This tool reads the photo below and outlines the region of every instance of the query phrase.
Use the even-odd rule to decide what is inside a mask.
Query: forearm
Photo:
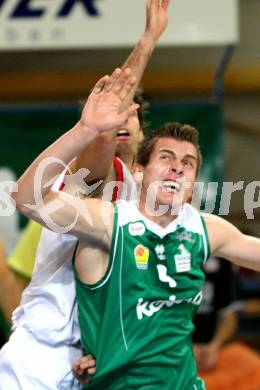
[[[131,68],[133,74],[137,79],[136,84],[139,84],[140,80],[147,65],[155,48],[157,41],[150,33],[144,32],[144,33],[124,63],[121,69]]]
[[[97,180],[106,178],[110,169],[116,146],[116,133],[111,132],[108,134],[103,134],[98,137],[80,153],[77,157],[75,166],[76,170],[80,168],[87,168],[90,172],[86,180],[87,183]],[[123,103],[120,105],[120,111],[124,110],[131,104],[137,88],[146,66],[151,56],[156,44],[156,40],[151,37],[148,33],[144,33],[142,37],[137,44],[125,62],[122,69],[130,68],[132,74],[136,80]]]
[[[123,69],[127,68],[131,68],[132,71],[136,78],[136,83],[132,90],[129,92],[127,100],[123,103],[125,104],[123,108],[132,103],[133,98],[142,78],[144,71],[148,63],[155,48],[157,42],[153,38],[148,35],[144,33],[144,34],[137,44],[132,52],[123,65]]]
[[[166,28],[168,23],[168,10],[169,0],[152,0],[146,2],[146,24],[144,33],[136,45],[123,65],[122,69],[125,70],[130,68],[132,76],[135,78],[135,82],[131,84],[131,87],[128,91],[125,99],[121,103],[119,110],[121,112],[128,108],[132,101],[145,69],[149,60],[160,37]],[[80,155],[77,163],[77,167],[88,167],[91,172],[89,178],[89,180],[105,178],[111,165],[112,156],[113,156],[115,148],[115,139],[113,140],[105,138],[99,138],[100,145],[98,142],[92,145],[91,150],[86,153],[85,152]],[[92,153],[99,162],[98,166],[93,166],[91,159],[87,157],[89,152]],[[105,144],[107,151],[104,155],[102,145]]]
[[[49,191],[51,187],[45,187],[45,184],[48,183],[61,173],[64,168],[63,164],[67,165],[76,155],[80,153],[82,149],[96,137],[96,132],[85,128],[84,128],[79,121],[73,128],[61,137],[43,152],[39,156],[30,166],[21,177],[18,181],[18,192],[14,192],[12,196],[16,203],[19,210],[20,210],[27,215],[30,216],[30,210],[23,205],[27,204],[34,204],[35,200],[35,192],[40,190],[40,194],[43,198]]]
[[[146,1],[146,23],[145,30],[142,36],[129,56],[126,61],[123,65],[123,69],[127,67],[131,68],[133,74],[136,78],[136,83],[134,87],[128,94],[128,99],[125,104],[131,103],[133,97],[142,77],[144,71],[152,54],[159,39],[165,30],[167,26],[168,22],[168,12],[169,0],[165,0],[159,1],[156,0]]]
[[[87,183],[101,179],[105,179],[108,173],[112,163],[112,159],[115,153],[116,142],[116,136],[115,132],[111,132],[108,134],[103,134],[99,136],[90,143],[77,157],[75,163],[75,170],[82,168],[86,168],[90,171],[86,179]]]
[[[238,322],[236,314],[232,312],[226,312],[228,313],[223,313],[219,319],[216,330],[214,334],[214,336],[210,343],[211,344],[217,347],[218,350],[220,350],[224,344],[225,344],[233,338],[235,333],[237,329]]]

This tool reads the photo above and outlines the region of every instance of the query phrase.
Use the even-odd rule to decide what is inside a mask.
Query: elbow
[[[18,210],[19,211],[20,211],[21,203],[20,198],[19,200],[18,191],[14,192],[14,190],[13,190],[10,195],[10,201],[14,208]]]
[[[22,213],[23,213],[22,208],[23,210],[23,202],[19,193],[17,183],[15,183],[10,190],[11,191],[7,194],[5,191],[2,195],[1,193],[1,200],[3,201],[5,208],[5,209],[8,214],[8,215],[12,215],[16,210]]]
[[[20,190],[18,190],[18,183],[14,183],[11,188],[10,191],[10,202],[14,208],[21,212],[22,212],[21,209],[23,206],[23,202],[22,195]]]
[[[24,214],[26,208],[19,193],[17,189],[17,184],[14,189],[12,191],[10,195],[10,200],[12,207],[21,213]]]
[[[16,209],[19,213],[20,213],[31,219],[33,215],[34,211],[34,209],[29,207],[21,196],[20,196],[18,191],[15,191],[13,190],[10,195],[10,205],[14,213]]]

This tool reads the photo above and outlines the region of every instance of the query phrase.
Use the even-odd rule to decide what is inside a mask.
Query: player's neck
[[[134,156],[133,152],[127,149],[128,148],[123,149],[123,148],[119,150],[116,155],[122,160],[128,169],[130,171],[132,168],[134,160]]]
[[[155,223],[159,225],[163,228],[167,227],[173,220],[177,218],[179,210],[173,210],[167,205],[157,205],[153,203],[149,204],[149,202],[147,199],[143,199],[141,195],[140,200],[138,207],[139,211],[143,214],[143,216]]]

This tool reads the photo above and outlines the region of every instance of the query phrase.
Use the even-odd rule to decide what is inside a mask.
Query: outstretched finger
[[[107,75],[104,76],[100,79],[99,79],[93,88],[91,92],[91,94],[98,94],[102,91],[105,86],[109,81],[110,77]]]
[[[151,4],[152,4],[152,0],[147,0],[146,3],[146,25],[148,20],[149,19]]]
[[[115,83],[116,83],[122,72],[122,70],[120,68],[116,68],[113,72],[109,78],[109,80],[104,86],[103,91],[106,92],[110,92],[113,87]]]
[[[122,71],[122,73],[118,79],[114,84],[112,89],[113,89],[114,94],[116,94],[123,101],[133,86],[136,82],[136,78],[133,74],[132,76],[132,72],[131,68],[127,68]]]
[[[129,117],[135,113],[140,107],[140,105],[136,103],[132,103],[128,109],[128,111],[127,109],[128,115]]]
[[[162,8],[166,11],[168,10],[168,7],[170,3],[170,0],[162,0],[162,5],[161,3]]]
[[[131,76],[131,68],[127,68],[123,70],[122,71],[120,75],[116,81],[115,79],[115,81],[112,88],[114,93],[118,95],[120,91],[129,80]]]
[[[136,103],[132,103],[130,107],[126,110],[122,112],[119,116],[120,118],[120,122],[123,123],[131,116],[137,111],[140,106],[140,105]]]
[[[161,0],[152,0],[152,1],[151,5],[158,11],[160,7],[161,3]]]
[[[119,92],[118,91],[118,95],[122,102],[124,101],[127,96],[128,96],[130,92],[136,84],[137,80],[136,76],[130,76],[122,86]]]
[[[146,8],[149,9],[151,5],[152,1],[153,0],[147,0],[146,3]]]
[[[162,0],[147,0],[146,5],[146,23],[148,22],[152,14],[153,15],[157,10],[158,12],[160,5],[160,1]]]

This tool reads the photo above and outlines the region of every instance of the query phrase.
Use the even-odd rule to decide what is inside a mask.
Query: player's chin
[[[129,136],[125,137],[117,137],[116,140],[116,145],[120,145],[129,144],[131,141],[131,137]]]
[[[171,192],[166,192],[162,190],[159,190],[157,196],[158,201],[162,204],[169,205],[169,207],[173,203],[177,196],[175,191]]]
[[[177,193],[173,193],[171,194],[166,196],[162,199],[161,200],[161,205],[163,205],[168,208],[168,212],[172,215],[176,214],[177,215],[181,207],[183,202],[183,198]]]
[[[132,146],[130,142],[123,141],[122,143],[121,141],[116,144],[116,150],[115,154],[119,157],[122,157],[124,160],[124,156],[130,154],[128,153],[133,153],[133,151]]]

